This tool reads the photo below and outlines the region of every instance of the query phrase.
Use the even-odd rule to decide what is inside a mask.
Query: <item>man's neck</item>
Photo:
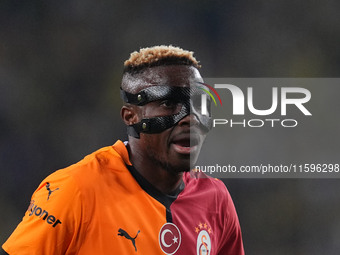
[[[152,185],[158,190],[165,194],[170,194],[174,193],[181,183],[183,175],[183,173],[173,173],[161,166],[156,164],[140,154],[131,151],[130,145],[127,145],[128,151],[129,151],[130,161],[138,172]]]

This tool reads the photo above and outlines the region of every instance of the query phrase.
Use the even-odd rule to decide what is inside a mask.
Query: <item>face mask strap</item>
[[[172,115],[164,116],[149,118],[142,119],[141,121],[135,124],[127,126],[127,131],[128,135],[136,138],[140,138],[140,133],[145,133],[149,134],[160,133],[171,127],[175,125],[188,114],[186,110],[181,110],[178,114]]]
[[[143,91],[143,90],[136,94],[133,94],[125,91],[121,89],[120,88],[120,92],[121,98],[122,98],[124,102],[129,103],[131,104],[140,106],[145,104],[148,103],[147,97],[145,91]]]
[[[190,114],[189,106],[184,105],[179,113],[174,115],[163,116],[143,119],[139,122],[135,124],[127,126],[127,131],[128,135],[136,138],[140,138],[140,133],[152,134],[157,133],[161,133],[167,129],[172,127],[178,123],[183,118]],[[207,132],[211,129],[212,123],[211,118],[206,116],[200,118],[197,114],[193,113],[199,121],[201,129],[205,132]]]
[[[154,101],[170,98],[183,99],[181,100],[189,99],[190,97],[191,88],[189,87],[181,87],[161,86],[152,86],[142,90],[135,94],[124,91],[121,87],[120,91],[120,95],[124,102],[139,106],[141,106],[151,102]]]

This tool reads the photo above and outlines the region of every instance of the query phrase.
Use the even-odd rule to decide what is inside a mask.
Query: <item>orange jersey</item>
[[[243,254],[243,248],[241,234],[237,216],[233,203],[227,190],[222,182],[211,178],[199,178],[200,173],[191,172],[183,174],[183,182],[177,196],[169,196],[161,193],[147,182],[130,163],[127,149],[123,142],[118,141],[112,146],[103,148],[89,155],[79,162],[67,168],[57,171],[46,178],[33,194],[30,205],[22,221],[3,246],[4,250],[11,255],[54,254],[149,254]]]

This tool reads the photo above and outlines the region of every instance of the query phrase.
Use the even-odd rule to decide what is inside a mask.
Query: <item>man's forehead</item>
[[[135,93],[139,91],[148,87],[160,85],[163,86],[165,85],[170,86],[178,86],[183,87],[192,85],[198,82],[202,82],[203,80],[199,72],[195,67],[182,65],[172,65],[168,66],[158,66],[145,69],[142,73],[126,76],[124,80],[124,77],[122,86],[130,91]]]

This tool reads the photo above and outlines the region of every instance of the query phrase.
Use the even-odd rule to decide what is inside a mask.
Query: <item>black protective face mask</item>
[[[201,112],[201,96],[207,93],[203,91],[198,83],[197,85],[193,85],[189,87],[165,86],[159,85],[146,88],[135,94],[129,93],[121,89],[121,96],[124,102],[135,105],[142,106],[155,101],[160,101],[169,105],[168,110],[160,110],[157,117],[145,118],[135,124],[127,126],[127,134],[136,138],[139,138],[140,133],[148,133],[146,134],[160,133],[169,128],[173,127],[182,119],[188,115],[194,114],[198,120],[201,129],[206,132],[210,130],[212,125],[210,107],[211,103],[209,97],[207,97],[207,110],[206,108],[207,115],[203,115]]]

